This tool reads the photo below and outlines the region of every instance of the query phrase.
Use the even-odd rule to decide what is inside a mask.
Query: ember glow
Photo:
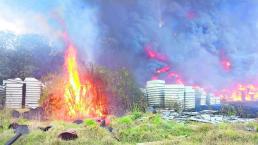
[[[164,55],[152,49],[152,47],[149,43],[148,45],[146,45],[144,49],[147,55],[150,59],[156,59],[156,60],[164,62],[167,61],[167,57]]]
[[[155,73],[154,71],[151,80],[163,79],[167,79],[173,82],[174,83],[179,84],[183,84],[183,80],[182,78],[177,72],[173,71],[172,72],[171,62],[167,59],[166,55],[162,54],[163,53],[158,53],[157,51],[153,49],[151,44],[147,44],[144,49],[146,54],[150,60],[151,59],[154,60],[158,62],[162,62],[162,64],[166,64],[163,66],[158,68],[157,67]],[[165,75],[165,78],[161,78],[164,77]]]
[[[229,60],[225,59],[223,60],[221,60],[221,64],[222,64],[224,70],[229,71],[231,68],[231,62]]]
[[[167,66],[157,69],[156,73],[160,74],[158,73],[164,73],[169,71],[170,70],[170,66]]]
[[[102,95],[100,95],[98,91],[97,86],[94,86],[94,85],[90,79],[89,80],[87,79],[81,80],[78,68],[77,60],[77,56],[75,47],[71,44],[69,44],[66,52],[65,61],[65,65],[68,78],[68,79],[65,85],[64,95],[65,103],[68,113],[69,118],[74,118],[74,119],[78,118],[89,117],[102,117],[107,114],[106,113],[106,102],[105,97],[104,99]]]

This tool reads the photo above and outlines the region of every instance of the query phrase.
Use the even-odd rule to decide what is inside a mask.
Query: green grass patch
[[[142,117],[142,113],[137,111],[136,111],[132,113],[131,118],[134,120],[138,119]]]
[[[125,125],[129,125],[133,123],[133,121],[132,117],[128,115],[128,116],[121,117],[115,120],[116,122],[117,120],[117,123]]]
[[[95,120],[91,119],[85,119],[84,121],[84,125],[92,127],[96,127],[98,125]]]

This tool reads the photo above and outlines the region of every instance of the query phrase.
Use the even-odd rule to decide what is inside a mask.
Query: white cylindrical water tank
[[[220,98],[215,96],[212,94],[210,96],[210,105],[219,105],[220,103]]]
[[[146,85],[146,91],[148,103],[149,106],[156,107],[163,107],[164,105],[164,95],[165,81],[163,80],[151,80],[153,81],[148,81]]]
[[[39,102],[41,93],[42,83],[38,80],[34,78],[26,78],[24,81],[24,82],[26,85],[26,89],[25,106],[27,108],[35,108],[39,107]]]
[[[203,88],[197,88],[195,89],[196,93],[195,91],[197,102],[196,105],[202,106],[206,105],[206,98],[207,94],[204,90]]]
[[[164,95],[164,99],[165,107],[168,108],[173,107],[173,104],[178,103],[178,105],[183,106],[184,104],[184,92],[185,90],[184,85],[172,84],[168,84],[170,85],[165,85]]]
[[[5,94],[6,92],[5,104],[6,108],[8,108],[17,109],[22,108],[22,95],[23,81],[21,79],[17,78],[16,79],[12,79],[4,80],[3,83],[5,86]]]
[[[206,102],[207,93],[206,92],[202,92],[201,95],[200,101],[200,105],[203,106],[207,105]]]
[[[184,108],[185,110],[194,109],[195,107],[195,90],[190,86],[185,86],[185,93],[184,104]]]

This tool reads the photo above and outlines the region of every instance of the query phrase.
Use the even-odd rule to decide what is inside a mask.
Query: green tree
[[[111,87],[111,89],[116,96],[117,96],[120,101],[121,105],[125,111],[130,111],[134,109],[136,107],[142,110],[146,107],[146,102],[144,98],[144,95],[139,88],[132,75],[127,69],[123,68],[120,69],[116,71],[111,74],[111,79],[109,87]]]
[[[33,71],[37,68],[36,67],[34,64],[33,58],[29,51],[25,50],[9,50],[5,49],[7,50],[3,50],[0,57],[0,78],[1,80],[9,78],[14,78],[18,77],[22,78],[33,75]]]

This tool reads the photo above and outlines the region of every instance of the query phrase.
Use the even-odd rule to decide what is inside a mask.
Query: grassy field
[[[23,119],[13,120],[7,111],[2,111],[0,114],[0,123],[3,127],[0,131],[0,144],[4,144],[8,139],[14,136],[13,130],[8,129],[9,122],[16,121],[20,124],[30,124],[30,133],[20,138],[15,144],[18,145],[84,145],[118,145],[143,143],[147,145],[221,145],[258,145],[258,122],[251,123],[233,124],[224,123],[215,125],[192,122],[184,123],[177,123],[173,121],[164,121],[159,115],[149,114],[144,114],[137,112],[119,118],[113,117],[111,121],[111,126],[115,129],[112,133],[101,127],[99,125],[88,119],[79,125],[62,121],[41,122],[35,121],[28,121]],[[75,140],[71,141],[63,141],[58,138],[58,134],[69,129],[77,130],[76,131],[79,137]],[[38,129],[39,126],[45,126],[47,125],[52,125],[53,127],[48,132],[44,132]],[[247,131],[246,127],[256,129],[253,131]]]

